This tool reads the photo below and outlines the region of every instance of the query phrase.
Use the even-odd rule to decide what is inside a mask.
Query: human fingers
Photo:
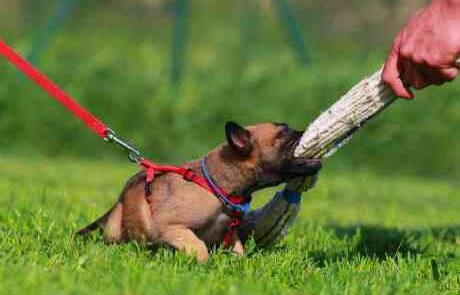
[[[389,55],[387,59],[383,70],[382,77],[383,81],[389,86],[396,96],[407,99],[413,99],[414,97],[413,93],[409,89],[405,87],[401,76],[399,64],[399,47],[401,36],[399,35],[395,40],[393,46]]]

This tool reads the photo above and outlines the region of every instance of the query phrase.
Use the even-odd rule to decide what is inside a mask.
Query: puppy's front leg
[[[195,256],[198,262],[203,262],[207,261],[209,257],[208,250],[204,242],[197,237],[191,230],[186,228],[174,227],[167,230],[162,234],[160,240],[165,243],[180,251],[184,251],[188,256]]]

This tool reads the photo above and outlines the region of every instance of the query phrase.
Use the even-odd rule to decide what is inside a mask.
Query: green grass
[[[301,215],[290,234],[279,246],[269,251],[257,251],[249,245],[247,257],[238,258],[222,251],[215,252],[208,263],[200,265],[180,254],[164,250],[150,252],[143,246],[132,243],[113,246],[105,245],[99,236],[83,242],[72,238],[72,232],[106,210],[115,199],[123,182],[137,168],[125,163],[54,159],[2,158],[0,163],[0,293],[7,294],[195,294],[430,294],[438,293],[458,294],[460,287],[460,194],[456,184],[447,182],[405,177],[400,175],[382,176],[364,171],[323,171],[317,189],[304,197]],[[274,191],[267,191],[256,197],[256,204],[262,204]]]
[[[153,253],[136,244],[107,246],[97,237],[86,242],[72,239],[72,233],[102,213],[114,202],[125,179],[137,169],[130,164],[110,161],[119,157],[118,150],[113,152],[34,85],[19,76],[6,62],[0,61],[0,70],[0,165],[0,294],[58,293],[191,294],[407,294],[460,293],[460,195],[459,191],[460,161],[458,129],[460,122],[460,83],[423,91],[413,103],[400,101],[369,125],[326,166],[316,189],[304,197],[301,215],[288,237],[274,250],[259,252],[249,246],[247,258],[240,259],[218,250],[207,264],[199,265],[180,254],[163,250]],[[244,12],[232,1],[192,0],[184,79],[180,92],[170,88],[169,82],[172,17],[172,8],[147,9],[135,1],[85,1],[50,43],[37,65],[81,103],[155,159],[168,162],[181,161],[205,152],[222,140],[224,122],[231,119],[246,125],[266,121],[288,122],[293,127],[302,128],[363,77],[377,69],[384,59],[394,34],[406,20],[407,3],[403,1],[311,1],[289,0],[298,19],[313,62],[305,69],[298,64],[285,32],[274,13]],[[0,0],[8,9],[0,9],[3,38],[24,54],[28,52],[35,36],[46,24],[58,0],[28,1]],[[260,193],[254,202],[259,205],[266,201],[276,190]],[[250,27],[243,27],[245,13],[253,17]],[[31,155],[70,158],[74,160],[35,157]],[[13,153],[21,157],[3,156]]]

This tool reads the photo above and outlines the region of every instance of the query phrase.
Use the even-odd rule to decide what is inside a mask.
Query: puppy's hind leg
[[[203,262],[208,261],[209,255],[207,247],[204,242],[197,237],[190,229],[174,227],[169,229],[162,234],[160,240],[165,243],[180,251],[184,251],[188,256],[195,256],[198,262]]]
[[[104,233],[104,237],[107,242],[117,242],[121,240],[122,234],[122,218],[123,206],[121,203],[117,203],[116,205],[102,216],[92,223],[76,232],[76,235],[81,236],[86,236],[96,229],[101,228]]]
[[[244,247],[240,239],[237,231],[234,232],[232,249],[233,253],[234,253],[239,256],[243,256],[245,253]]]
[[[104,240],[108,243],[114,243],[122,241],[122,234],[123,226],[122,222],[123,212],[123,203],[117,203],[110,213],[102,226],[103,230]]]

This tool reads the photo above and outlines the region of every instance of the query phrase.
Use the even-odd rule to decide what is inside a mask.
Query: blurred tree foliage
[[[223,140],[223,124],[230,119],[246,124],[264,121],[283,121],[301,129],[358,81],[378,68],[383,61],[394,34],[420,2],[384,0],[308,1],[293,0],[289,2],[302,27],[313,62],[307,68],[300,66],[290,47],[289,39],[269,1],[262,1],[247,5],[242,1],[191,0],[191,15],[186,56],[187,64],[182,88],[178,91],[172,90],[169,81],[173,1],[83,0],[81,6],[63,26],[38,64],[41,69],[123,136],[129,138],[152,158],[164,161],[180,161],[200,155]],[[415,173],[428,176],[457,176],[460,172],[460,156],[456,152],[460,142],[456,132],[460,119],[459,84],[453,83],[446,87],[430,89],[419,94],[415,102],[400,101],[367,127],[327,164],[333,167],[367,168],[389,173]],[[101,142],[33,84],[19,76],[5,61],[0,63],[0,146],[3,153],[98,157],[113,157],[119,154]],[[0,0],[1,36],[23,53],[29,52],[33,39],[46,24],[59,1]]]

